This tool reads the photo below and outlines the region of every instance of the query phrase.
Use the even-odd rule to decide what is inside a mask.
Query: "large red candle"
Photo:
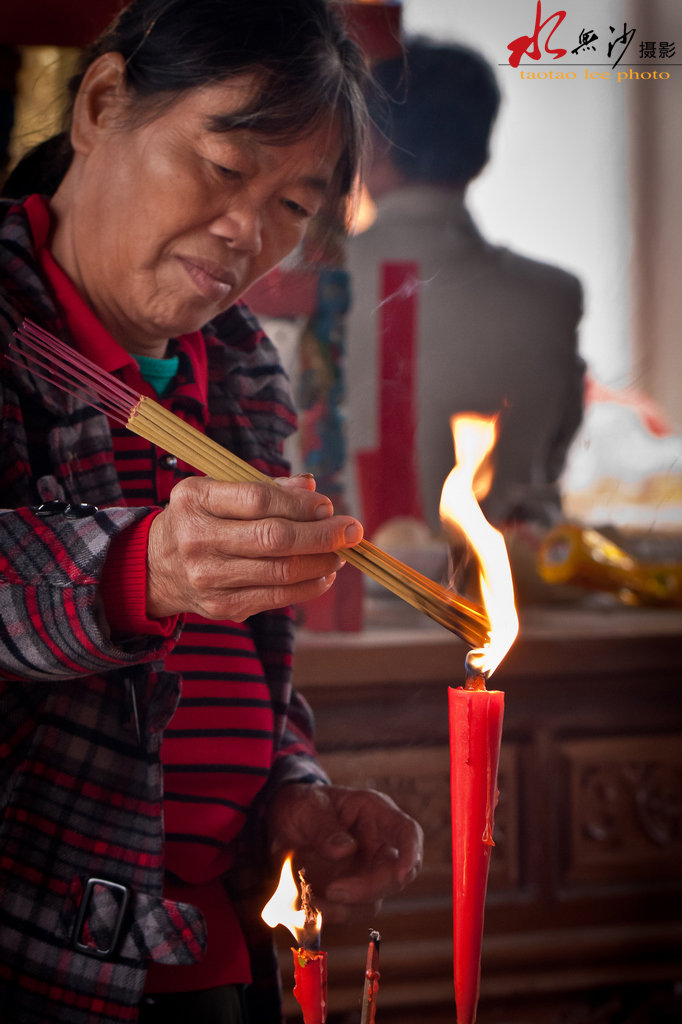
[[[481,689],[449,688],[453,878],[454,974],[457,1024],[473,1024],[476,1018],[480,981],[480,966],[485,900],[490,857],[493,844],[493,819],[497,796],[497,780],[504,707],[504,692],[486,690],[481,679]]]
[[[497,779],[504,707],[504,693],[486,690],[485,681],[510,648],[518,632],[511,572],[504,537],[485,520],[475,495],[484,496],[482,472],[496,439],[496,417],[490,419],[468,414],[451,418],[457,460],[442,489],[440,512],[445,528],[452,529],[459,540],[463,533],[480,563],[479,583],[490,625],[488,641],[483,647],[466,655],[466,688],[449,689],[453,879],[454,972],[457,1024],[474,1024],[478,1005],[485,897],[493,838],[493,819],[497,798]]]

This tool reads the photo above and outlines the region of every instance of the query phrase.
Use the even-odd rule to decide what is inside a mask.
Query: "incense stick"
[[[10,348],[22,358],[8,357],[11,361],[27,367],[33,374],[105,413],[115,421],[179,458],[195,469],[216,480],[230,482],[266,482],[273,485],[275,481],[176,416],[154,400],[140,394],[31,321],[24,320]],[[364,539],[358,545],[338,552],[344,559],[396,595],[475,647],[481,647],[488,640],[489,620],[481,607],[441,586]]]
[[[377,994],[379,987],[380,974],[378,969],[379,965],[380,933],[372,929],[370,933],[366,962],[365,978],[361,1006],[361,1024],[374,1024],[376,1017],[376,1010]]]

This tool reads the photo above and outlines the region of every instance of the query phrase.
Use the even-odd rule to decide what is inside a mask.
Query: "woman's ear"
[[[90,152],[99,134],[110,131],[118,122],[127,104],[127,90],[124,58],[120,53],[107,52],[96,59],[87,69],[81,82],[74,104],[71,131],[71,142],[75,152],[85,154]]]

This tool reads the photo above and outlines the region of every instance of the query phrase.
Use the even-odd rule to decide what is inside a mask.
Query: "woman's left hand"
[[[340,923],[376,915],[384,898],[398,892],[413,880],[420,871],[423,853],[423,833],[419,824],[399,809],[389,797],[376,791],[337,786],[298,783],[282,787],[270,806],[269,827],[272,853],[277,863],[293,852],[294,868],[303,867],[314,894],[314,901],[327,923]]]

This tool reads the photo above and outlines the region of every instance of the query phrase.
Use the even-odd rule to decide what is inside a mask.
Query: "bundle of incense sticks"
[[[140,394],[31,321],[24,320],[11,347],[22,359],[9,357],[11,361],[26,365],[33,374],[103,411],[115,421],[179,458],[198,471],[216,480],[231,482],[265,481],[272,484],[273,480],[177,417],[152,399]],[[357,546],[339,552],[346,561],[474,647],[481,647],[488,639],[489,621],[485,611],[478,605],[450,591],[363,539]]]

